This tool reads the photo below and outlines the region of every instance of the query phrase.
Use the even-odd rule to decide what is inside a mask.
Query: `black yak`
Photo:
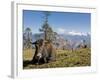
[[[36,49],[35,48],[35,53],[32,60],[33,63],[37,63],[38,64],[43,63],[47,63],[51,61],[55,61],[56,59],[56,50],[53,45],[52,42],[41,39],[40,39],[36,41],[31,44],[34,44]]]

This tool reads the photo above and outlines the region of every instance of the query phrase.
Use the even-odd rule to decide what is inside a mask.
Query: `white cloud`
[[[59,34],[65,34],[66,33],[66,29],[60,28],[58,28],[57,31]]]
[[[68,32],[68,34],[72,35],[76,35],[83,36],[81,35],[86,36],[87,36],[87,33],[78,32],[74,31],[70,31],[72,32]]]
[[[70,31],[67,30],[63,28],[58,28],[57,31],[57,33],[62,34],[71,35],[75,36],[74,35],[82,36],[86,36],[91,33],[87,32],[89,33],[87,33],[75,31],[74,30]]]

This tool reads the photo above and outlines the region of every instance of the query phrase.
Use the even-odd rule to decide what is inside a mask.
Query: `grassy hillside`
[[[25,49],[23,52],[23,68],[25,69],[40,68],[48,68],[63,67],[75,67],[86,66],[90,66],[91,64],[91,52],[89,48],[84,48],[86,49],[79,49],[72,52],[71,50],[57,50],[56,61],[52,62],[39,65],[29,63],[31,62],[29,61],[31,61],[35,51],[34,49]]]

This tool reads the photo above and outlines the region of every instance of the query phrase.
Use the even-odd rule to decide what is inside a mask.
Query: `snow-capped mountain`
[[[68,34],[59,34],[56,36],[56,40],[54,42],[60,45],[59,46],[59,47],[63,47],[67,45],[71,45],[69,46],[66,47],[70,47],[72,45],[73,46],[75,46],[83,43],[83,39],[85,42],[85,44],[87,44],[89,48],[91,45],[91,35],[87,33],[88,34],[77,34],[79,33],[75,34],[70,34],[72,33]],[[32,36],[32,40],[35,41],[38,39],[42,38],[43,40],[44,34],[42,33],[40,34],[33,34]],[[36,35],[37,35],[37,36],[36,37]],[[38,37],[38,35],[39,35],[39,36]],[[58,46],[58,45],[57,44],[57,46]]]

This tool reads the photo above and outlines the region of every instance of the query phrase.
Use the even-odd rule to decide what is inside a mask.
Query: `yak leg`
[[[46,57],[42,58],[44,59],[44,63],[47,63],[47,61]]]
[[[49,55],[49,60],[51,61],[55,61],[56,59],[56,51],[54,50],[53,49]]]
[[[47,59],[48,55],[48,52],[46,48],[44,48],[43,51],[42,55],[43,55],[44,64],[45,63],[49,62],[48,61]]]

